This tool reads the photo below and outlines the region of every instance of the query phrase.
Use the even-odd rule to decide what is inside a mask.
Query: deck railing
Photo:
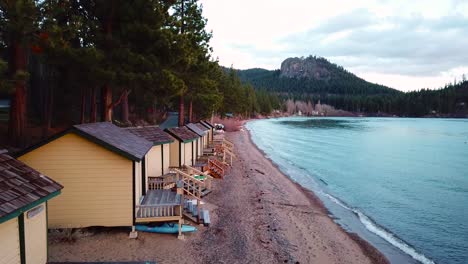
[[[136,205],[136,208],[137,218],[159,217],[165,217],[180,216],[180,210],[178,210],[180,206],[180,205],[176,206],[172,205]]]
[[[202,198],[204,186],[204,182],[193,177],[193,176],[178,169],[175,169],[176,175],[177,180],[180,182],[185,194],[189,195],[197,199],[197,200],[201,200]]]
[[[224,145],[222,146],[228,149],[232,152],[233,152],[234,148],[234,144],[228,140],[227,139],[223,139],[222,145]]]
[[[177,181],[176,174],[172,174],[174,175],[166,175],[163,177],[149,177],[148,180],[148,189],[150,190],[163,189],[170,189],[176,186]]]
[[[227,148],[224,148],[223,153],[223,162],[226,163],[227,163],[227,160],[229,160],[229,165],[232,166],[233,160],[233,159],[237,157],[236,156],[232,151]]]
[[[209,169],[212,174],[213,175],[218,178],[223,178],[225,174],[225,168],[223,164],[219,161],[215,159],[209,159],[208,161],[208,165]]]
[[[201,176],[205,178],[199,180],[202,181],[202,186],[204,189],[211,190],[212,188],[212,181],[213,177],[210,175],[197,169],[187,165],[185,165],[184,168],[187,173],[191,176],[193,177],[197,176]]]

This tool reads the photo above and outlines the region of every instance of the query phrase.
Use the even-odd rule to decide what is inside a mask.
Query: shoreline
[[[344,229],[329,216],[331,213],[330,212],[323,203],[323,202],[313,191],[308,189],[297,182],[281,171],[278,165],[268,158],[265,152],[258,147],[254,142],[252,138],[251,132],[243,126],[244,131],[248,134],[249,143],[255,148],[263,155],[264,159],[268,161],[273,167],[277,169],[280,174],[287,180],[294,184],[300,192],[306,196],[312,204],[321,210],[328,215],[331,221],[333,221],[342,231],[344,233],[357,243],[365,255],[374,263],[390,264],[389,260],[384,256],[385,255],[367,241],[355,233],[349,232]],[[242,131],[237,132],[241,133]]]
[[[224,179],[213,181],[213,191],[203,199],[205,208],[210,211],[211,223],[209,227],[197,226],[198,232],[186,235],[185,240],[179,240],[175,235],[169,235],[139,232],[137,239],[128,239],[129,228],[104,228],[76,230],[73,234],[51,232],[49,248],[49,261],[54,262],[151,261],[159,263],[319,263],[330,264],[347,263],[351,264],[390,263],[387,259],[371,245],[354,235],[347,232],[333,220],[320,199],[311,191],[304,188],[280,171],[278,167],[259,150],[245,131],[225,133],[227,137],[234,142],[237,158]]]

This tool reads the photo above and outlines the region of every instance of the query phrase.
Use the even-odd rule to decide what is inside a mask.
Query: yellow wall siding
[[[186,164],[186,149],[184,143],[179,143],[181,144],[180,151],[181,151],[180,155],[181,161],[180,165],[182,165]]]
[[[150,150],[147,155],[148,158],[146,163],[147,167],[147,175],[151,177],[157,176],[161,176],[162,174],[162,155],[161,151],[162,145],[157,145],[159,146],[153,146]]]
[[[202,138],[199,138],[198,143],[199,143],[198,150],[198,155],[199,157],[202,156],[203,152],[203,141],[204,137],[200,137]]]
[[[211,128],[208,132],[209,138],[208,139],[210,143],[213,139],[213,131]]]
[[[24,222],[25,244],[25,255],[27,264],[45,264],[47,261],[47,231],[46,208],[46,204],[44,203],[34,208],[40,208],[42,205],[42,211],[28,219],[28,212],[34,209],[24,213]]]
[[[142,162],[135,162],[135,204],[140,204],[139,202],[140,198],[142,195]]]
[[[20,264],[21,261],[20,256],[19,232],[18,225],[18,218],[14,218],[10,220],[1,224],[0,225],[0,264]]]
[[[164,144],[163,147],[163,153],[164,151],[163,158],[163,173],[165,174],[169,172],[170,160],[170,154],[171,156],[170,149],[170,144]]]
[[[175,140],[173,141],[175,142],[170,143],[170,166],[173,167],[179,167],[179,141]]]
[[[132,207],[132,161],[125,158],[73,133],[69,133],[20,157],[19,159],[42,173],[61,183],[64,187],[62,194],[49,202],[49,228],[75,228],[93,226],[131,226],[133,222]]]
[[[183,153],[185,158],[182,165],[188,165],[192,166],[192,153],[193,155],[192,148],[192,142],[188,142],[188,143],[183,144],[184,153]]]

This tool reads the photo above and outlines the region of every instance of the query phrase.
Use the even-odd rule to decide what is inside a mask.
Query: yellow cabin
[[[185,165],[193,166],[196,162],[196,140],[199,136],[190,130],[186,127],[178,127],[174,128],[168,128],[164,130],[175,140],[170,145],[170,166],[175,168],[179,168]]]
[[[174,140],[168,134],[158,127],[152,126],[147,126],[143,127],[130,127],[126,129],[132,133],[153,143],[152,147],[147,154],[143,162],[144,163],[143,168],[146,176],[143,180],[143,194],[145,194],[148,187],[149,178],[159,177],[168,173],[169,173],[170,161],[170,144],[174,142]]]
[[[187,128],[199,136],[198,137],[195,141],[196,143],[196,149],[195,153],[197,154],[197,159],[203,155],[204,143],[204,139],[207,134],[203,129],[200,129],[197,124],[193,123],[190,123],[186,125]]]
[[[136,214],[135,209],[139,204],[144,184],[145,172],[143,165],[146,155],[154,144],[108,122],[95,123],[76,125],[70,129],[20,153],[18,159],[66,186],[61,196],[49,203],[49,228],[79,228],[93,226],[134,226]]]
[[[214,139],[214,124],[213,126],[210,122],[203,120],[201,120],[200,123],[201,124],[207,128],[208,128],[209,132],[208,130],[208,136],[209,134],[208,139],[209,143],[207,144],[212,144],[212,143]]]
[[[61,185],[21,162],[5,154],[0,154],[0,264],[17,264],[21,263],[32,264],[43,264],[47,263],[47,219],[49,200],[54,197],[60,194],[62,187]]]
[[[210,130],[201,123],[196,123],[195,125],[202,131],[204,132],[204,135],[202,136],[203,148],[207,148],[209,145],[209,136]]]

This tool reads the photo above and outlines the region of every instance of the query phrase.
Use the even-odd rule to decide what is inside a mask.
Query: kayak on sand
[[[147,232],[157,233],[170,234],[177,234],[178,232],[178,224],[166,223],[163,224],[158,226],[135,225],[135,229],[138,231]],[[182,225],[182,233],[189,232],[194,232],[198,230],[194,227],[189,225]]]

